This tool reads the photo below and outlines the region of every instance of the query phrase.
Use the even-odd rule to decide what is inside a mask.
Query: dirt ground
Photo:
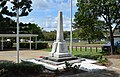
[[[38,58],[40,56],[48,56],[49,53],[47,52],[42,51],[38,50],[20,50],[19,53],[20,60],[23,59],[21,60],[25,59],[34,58]],[[16,51],[0,51],[0,60],[6,60],[16,62]]]

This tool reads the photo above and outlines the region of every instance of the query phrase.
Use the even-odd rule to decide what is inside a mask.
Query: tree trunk
[[[88,44],[91,44],[91,42],[89,38],[88,39]]]
[[[114,38],[113,34],[112,27],[113,26],[109,25],[110,29],[110,36],[111,48],[111,55],[115,52],[114,43]]]

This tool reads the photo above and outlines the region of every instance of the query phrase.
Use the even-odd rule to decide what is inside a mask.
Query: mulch
[[[107,55],[106,57],[109,59],[120,59],[120,55]],[[99,63],[95,63],[95,64],[108,67],[112,65],[113,63],[110,61],[106,62],[108,63],[102,64],[98,62]]]
[[[120,59],[120,55],[109,55],[105,57],[115,59]]]
[[[109,62],[103,64],[98,62],[97,63],[93,63],[101,66],[105,66],[108,67],[112,65],[113,63],[111,61],[107,61]]]

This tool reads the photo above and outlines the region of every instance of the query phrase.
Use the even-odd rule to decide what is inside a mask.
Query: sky
[[[62,11],[63,13],[63,25],[64,29],[62,30],[66,30],[69,31],[70,29],[70,0],[32,0],[33,4],[32,2],[32,9],[33,9],[28,16],[22,17],[20,18],[20,22],[27,23],[31,22],[32,23],[38,24],[38,27],[39,25],[42,29],[43,27],[43,30],[50,31],[56,30],[57,28],[57,21],[58,11]],[[73,11],[72,9],[73,13],[73,17],[74,19],[74,15],[77,10],[76,4],[77,0],[72,0],[73,6],[72,5]]]

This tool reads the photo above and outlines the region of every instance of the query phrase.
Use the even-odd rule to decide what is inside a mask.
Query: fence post
[[[87,51],[87,47],[85,47],[85,51]]]
[[[97,46],[96,48],[96,53],[97,51]]]
[[[76,52],[77,50],[77,45],[76,47]]]
[[[103,53],[102,46],[101,48],[101,49]]]

